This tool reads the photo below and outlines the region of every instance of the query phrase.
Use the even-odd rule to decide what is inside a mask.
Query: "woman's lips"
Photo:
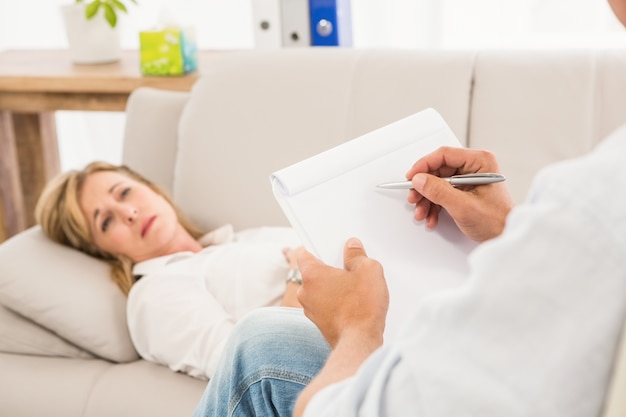
[[[147,233],[151,227],[153,223],[156,218],[156,215],[155,215],[145,219],[142,224],[141,231],[141,237],[143,238]]]

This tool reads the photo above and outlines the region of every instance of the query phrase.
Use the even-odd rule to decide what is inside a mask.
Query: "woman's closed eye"
[[[101,224],[101,228],[102,232],[106,232],[107,228],[108,230],[109,225],[112,220],[112,218],[111,216],[107,216],[102,222]]]
[[[106,216],[102,222],[100,227],[102,232],[106,232],[110,224],[113,220],[112,216],[110,215],[106,215]],[[119,194],[119,200],[123,200],[129,195],[131,191],[131,187],[124,187],[126,188],[122,188]]]

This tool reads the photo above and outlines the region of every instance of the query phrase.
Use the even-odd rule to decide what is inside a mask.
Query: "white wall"
[[[606,0],[445,0],[442,13],[444,18],[441,30],[442,40],[440,46],[450,48],[473,48],[477,46],[483,48],[572,48],[615,47],[626,48],[626,33],[613,14]]]
[[[445,49],[508,48],[626,48],[626,33],[611,13],[606,0],[352,0],[354,48],[441,48]],[[252,0],[139,0],[139,6],[130,5],[130,14],[122,20],[123,48],[138,49],[138,31],[158,24],[161,15],[167,15],[196,29],[198,46],[202,49],[245,49],[255,47],[251,25]],[[124,120],[124,114],[69,112],[57,112],[62,169],[79,167],[96,158],[119,163]],[[60,5],[71,3],[71,0],[0,0],[0,49],[59,48],[67,47],[59,10]]]

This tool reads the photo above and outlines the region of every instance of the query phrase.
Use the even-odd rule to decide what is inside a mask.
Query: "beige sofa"
[[[262,225],[286,225],[285,219],[273,199],[268,178],[271,172],[332,146],[430,106],[440,111],[464,145],[495,151],[516,201],[522,201],[535,172],[547,163],[582,154],[626,120],[626,53],[603,51],[538,51],[516,52],[492,51],[367,51],[336,49],[304,49],[267,52],[227,53],[202,76],[190,94],[140,89],[129,99],[123,161],[161,184],[194,219],[208,228],[231,222],[237,229]],[[125,300],[108,279],[107,270],[100,262],[47,241],[36,226],[0,245],[0,416],[19,417],[189,416],[207,383],[139,359],[129,338],[125,323]],[[626,416],[626,364],[617,365],[604,417]]]

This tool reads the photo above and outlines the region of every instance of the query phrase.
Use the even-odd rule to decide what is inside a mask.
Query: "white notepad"
[[[439,113],[433,109],[427,109],[275,172],[270,178],[276,199],[306,248],[327,264],[343,268],[343,247],[346,240],[353,236],[361,239],[369,256],[382,262],[390,293],[390,304],[385,335],[387,341],[393,338],[403,320],[415,307],[418,300],[436,291],[461,285],[467,275],[467,254],[477,245],[462,234],[448,215],[443,210],[436,230],[430,230],[413,219],[414,206],[407,203],[408,190],[379,189],[376,185],[384,182],[404,180],[406,172],[416,160],[441,146],[462,146]]]

